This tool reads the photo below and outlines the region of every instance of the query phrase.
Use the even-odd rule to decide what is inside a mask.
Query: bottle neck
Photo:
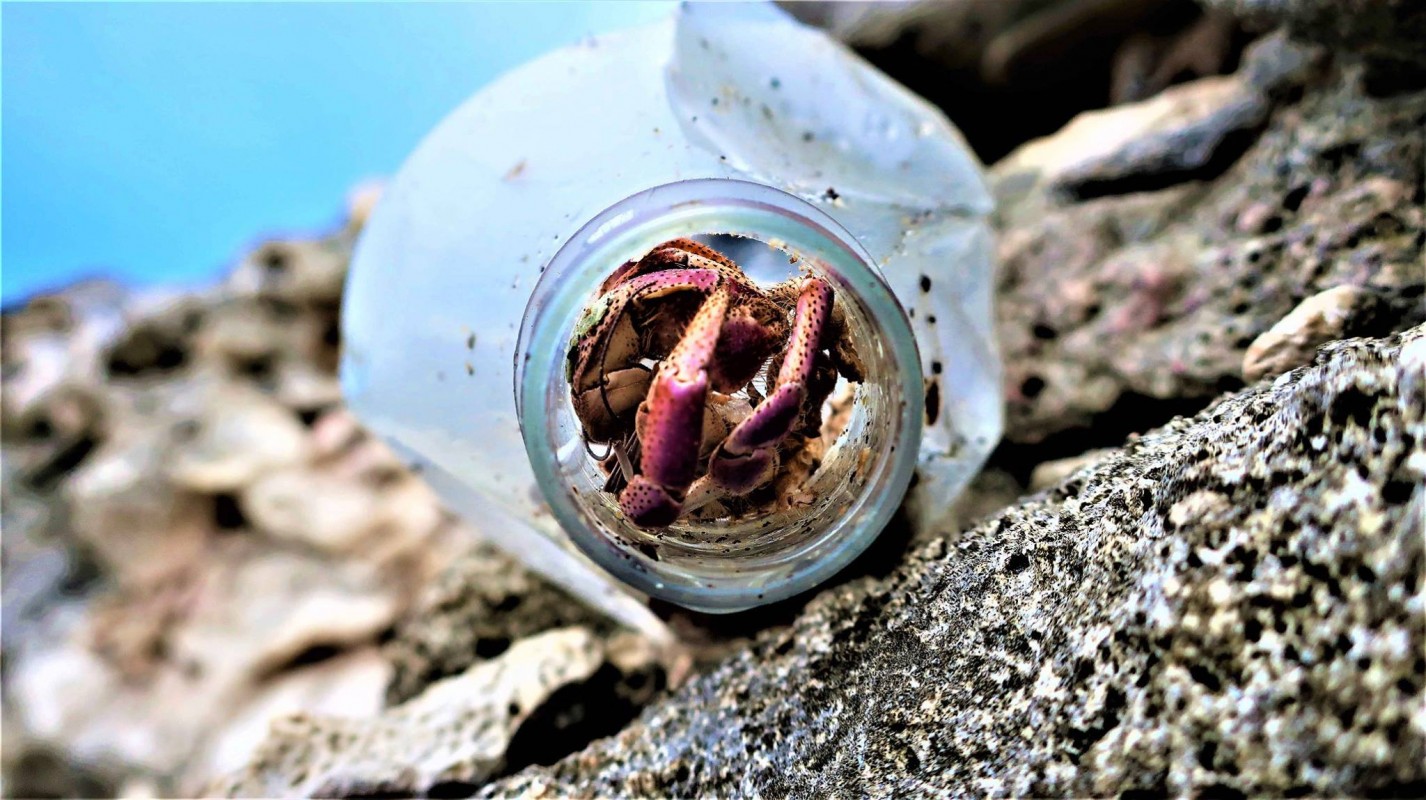
[[[903,310],[862,247],[827,214],[791,194],[750,182],[715,179],[666,184],[636,194],[603,211],[567,240],[545,268],[526,309],[516,353],[516,398],[526,450],[546,501],[572,540],[599,565],[645,593],[701,610],[732,611],[782,599],[812,587],[845,566],[872,541],[892,517],[910,481],[921,434],[921,375],[915,342]],[[842,432],[820,461],[810,503],[738,521],[682,521],[656,534],[632,526],[601,489],[606,479],[589,456],[570,399],[566,355],[578,320],[613,269],[672,239],[712,234],[756,239],[798,260],[807,271],[830,281],[846,313],[848,329],[865,361],[865,379],[858,385]]]

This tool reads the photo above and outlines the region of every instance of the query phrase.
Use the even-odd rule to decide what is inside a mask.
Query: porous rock
[[[1404,315],[1380,308],[1386,304],[1381,296],[1367,288],[1356,286],[1338,286],[1305,299],[1286,316],[1252,342],[1244,354],[1243,378],[1250,381],[1279,374],[1302,364],[1309,363],[1316,349],[1329,341],[1352,336],[1355,329],[1379,326],[1378,314],[1398,320]]]
[[[1426,779],[1426,596],[1423,530],[1426,495],[1426,328],[1385,339],[1341,341],[1324,348],[1313,364],[1227,397],[1194,418],[1176,420],[963,535],[958,544],[936,541],[921,548],[889,579],[842,586],[823,594],[789,630],[772,633],[647,711],[624,732],[548,768],[532,768],[482,789],[482,797],[700,796],[895,797],[942,793],[998,796],[1107,795],[1120,793],[1323,794],[1416,794]]]
[[[1232,157],[1232,138],[1256,131],[1266,119],[1271,109],[1269,98],[1240,75],[1212,77],[1173,87],[1150,99],[1081,115],[1054,135],[1025,145],[997,166],[1002,173],[1039,170],[1039,179],[1076,198],[1094,195],[1139,180],[1171,183],[1175,177],[1210,167],[1215,158]]]
[[[1413,62],[1426,67],[1426,7],[1415,0],[1200,0],[1203,4],[1232,14],[1262,28],[1285,25],[1295,36],[1371,57]]]
[[[229,796],[298,797],[333,797],[381,793],[426,794],[442,784],[479,782],[501,768],[510,742],[523,722],[560,688],[590,678],[605,660],[601,640],[583,628],[565,628],[520,640],[497,659],[481,663],[461,674],[432,684],[422,694],[370,721],[297,715],[274,722],[269,737],[245,769],[213,786],[210,792]]]
[[[1340,285],[1367,289],[1403,309],[1347,335],[1383,336],[1422,320],[1426,230],[1426,90],[1378,98],[1364,91],[1362,70],[1278,35],[1255,44],[1236,75],[1183,85],[1172,91],[1197,100],[1164,117],[1164,98],[1088,114],[1046,142],[1031,144],[994,167],[1001,267],[997,297],[998,331],[1006,362],[1007,441],[1032,444],[1074,429],[1094,429],[1093,447],[1117,443],[1123,435],[1201,408],[1222,392],[1239,387],[1245,350],[1303,299]],[[1152,133],[1086,159],[1054,141],[1065,136],[1120,141],[1113,133],[1126,125]],[[1191,168],[1176,154],[1181,141],[1216,144]],[[1229,110],[1249,96],[1271,108],[1261,122]],[[1209,101],[1230,104],[1216,111]]]
[[[125,292],[105,283],[82,284],[4,312],[0,345],[4,374],[0,509],[4,531],[4,701],[7,776],[28,787],[33,766],[51,763],[112,790],[186,795],[217,771],[236,769],[261,740],[270,717],[305,709],[372,715],[381,708],[391,670],[378,645],[445,557],[456,530],[431,493],[385,449],[336,409],[336,298],[354,227],[314,241],[270,245],[247,260],[228,284],[187,295],[158,291]]]
[[[306,432],[292,412],[260,392],[237,385],[200,387],[199,394],[185,397],[190,402],[196,398],[201,405],[173,435],[179,440],[166,455],[166,475],[175,485],[199,492],[214,494],[236,491],[271,471],[299,463],[307,456]]]
[[[387,694],[388,704],[399,704],[415,696],[435,681],[463,672],[474,663],[500,655],[516,641],[552,628],[581,625],[597,630],[607,626],[594,612],[493,546],[479,541],[455,557],[423,591],[411,611],[401,620],[384,649],[395,669]]]
[[[1114,451],[1110,449],[1096,449],[1074,456],[1041,462],[1031,472],[1028,489],[1033,492],[1041,491],[1061,482],[1076,472],[1097,462]]]

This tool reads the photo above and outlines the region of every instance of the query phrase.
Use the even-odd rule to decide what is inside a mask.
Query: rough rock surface
[[[224,286],[195,296],[136,296],[89,283],[4,313],[2,412],[4,796],[193,794],[217,773],[230,793],[423,794],[486,795],[823,795],[1211,793],[1426,794],[1422,569],[1426,344],[1421,329],[1394,340],[1317,344],[1347,336],[1386,336],[1426,314],[1426,93],[1409,68],[1422,42],[1417,6],[1395,0],[1212,0],[1207,6],[1251,11],[1345,55],[1271,36],[1250,51],[1236,74],[1183,84],[1147,101],[1091,114],[995,167],[1005,267],[998,290],[1010,405],[1009,444],[956,507],[969,529],[895,538],[867,579],[720,624],[663,609],[709,674],[662,701],[620,735],[548,764],[622,728],[687,667],[665,676],[646,640],[612,629],[451,522],[425,487],[339,408],[336,312],[347,250],[373,193],[353,204],[353,227],[321,240],[269,242],[244,259]],[[967,0],[916,6],[960,33],[939,54],[1033,91],[1019,105],[1064,98],[1054,83],[1093,46],[1114,50],[1114,97],[1147,97],[1188,77],[1219,73],[1237,58],[1212,15],[1132,37],[1148,0]],[[1254,379],[1288,372],[1117,449],[1102,449]],[[1026,486],[1041,493],[1003,511]]]
[[[453,559],[424,591],[411,612],[397,625],[393,637],[384,648],[395,670],[387,695],[388,704],[396,705],[413,697],[435,681],[463,672],[473,663],[498,656],[514,642],[547,629],[575,625],[607,630],[608,623],[564,592],[537,577],[513,558],[485,543],[477,542],[472,548]]]
[[[236,768],[260,740],[269,719],[296,711],[341,708],[354,717],[378,712],[391,669],[375,647],[459,536],[427,488],[337,408],[336,308],[354,227],[317,240],[270,242],[242,261],[225,284],[192,296],[130,294],[103,284],[86,284],[6,312],[4,319],[4,434],[5,674],[7,759],[53,750],[93,777],[114,775],[113,792],[138,779],[160,794],[178,791],[212,770]],[[314,482],[344,489],[305,503]],[[25,793],[24,777],[6,790]]]
[[[996,796],[1105,795],[1123,792],[1413,794],[1426,785],[1426,593],[1423,519],[1426,497],[1426,329],[1383,340],[1349,340],[1324,347],[1315,364],[1226,398],[1193,419],[1179,419],[968,533],[955,546],[940,541],[919,549],[889,580],[851,585],[823,594],[788,631],[773,634],[650,709],[629,729],[549,768],[534,768],[485,788],[481,796],[910,796],[938,792]]]
[[[1364,331],[1388,327],[1412,313],[1405,308],[1395,308],[1379,293],[1361,286],[1342,285],[1311,296],[1302,302],[1252,343],[1244,353],[1243,378],[1251,381],[1267,376],[1274,376],[1308,362],[1317,348],[1332,340],[1359,336]],[[1414,300],[1419,305],[1420,297]]]
[[[1255,25],[1268,28],[1285,24],[1295,37],[1330,45],[1373,58],[1412,62],[1426,67],[1426,7],[1414,0],[1201,0],[1204,4],[1238,16]]]
[[[605,661],[604,643],[586,628],[565,628],[522,639],[498,658],[481,663],[456,676],[435,682],[417,697],[371,720],[296,715],[279,720],[246,769],[210,787],[204,794],[276,797],[326,797],[399,793],[444,796],[460,787],[484,781],[502,768],[516,733],[558,690],[590,680]]]
[[[1175,87],[1176,111],[1166,115],[1164,98],[1087,114],[1047,141],[1029,144],[991,170],[1001,205],[999,330],[1007,368],[1007,440],[1035,443],[1060,432],[1099,426],[1099,437],[1087,446],[1117,444],[1125,420],[1168,420],[1240,385],[1244,354],[1250,344],[1308,296],[1343,285],[1367,288],[1401,308],[1389,321],[1422,314],[1426,224],[1426,90],[1378,98],[1364,91],[1361,72],[1278,35],[1254,45],[1237,74]],[[1145,133],[1106,153],[1070,147],[1070,139],[1116,141],[1127,126]],[[1384,336],[1390,324],[1347,334]],[[1271,108],[1261,123],[1243,108]],[[1184,163],[1185,152],[1197,152],[1192,165]]]
[[[347,257],[363,206],[357,205],[350,226],[320,239],[267,242],[240,262],[224,284],[194,295],[135,295],[106,284],[84,284],[7,311],[3,318],[3,446],[5,795],[136,792],[182,794],[246,763],[273,721],[295,713],[341,713],[349,727],[528,636],[559,625],[584,624],[599,633],[600,724],[620,725],[663,679],[637,663],[639,643],[537,578],[448,516],[429,488],[339,406],[336,314]],[[530,735],[551,729],[551,714],[578,736],[612,731],[574,724],[571,700],[529,705]],[[585,740],[543,752],[552,759]],[[85,790],[52,790],[66,781]],[[512,724],[502,704],[499,723]]]
[[[852,46],[898,80],[945,110],[984,161],[995,161],[1027,138],[1052,133],[1081,110],[1149,97],[1180,81],[1230,72],[1246,39],[1232,15],[1199,9],[1191,0],[912,0],[894,3],[784,2],[779,5],[801,20],[818,25]]]

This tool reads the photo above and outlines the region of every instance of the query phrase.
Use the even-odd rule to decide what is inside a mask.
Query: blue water
[[[392,174],[423,135],[457,104],[499,74],[556,46],[672,13],[672,2],[467,4],[463,5],[306,4],[5,4],[0,10],[0,42],[3,151],[0,155],[0,294],[5,304],[82,277],[107,276],[131,283],[201,283],[215,279],[245,250],[266,236],[323,229],[340,219],[348,190],[367,179]]]

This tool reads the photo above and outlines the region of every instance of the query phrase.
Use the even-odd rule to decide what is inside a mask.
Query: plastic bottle
[[[818,31],[802,26],[771,6],[685,4],[673,19],[559,50],[510,73],[471,98],[426,138],[389,186],[358,245],[345,297],[343,383],[349,403],[370,426],[415,462],[452,507],[539,571],[629,623],[656,630],[644,603],[609,578],[695,609],[733,612],[815,586],[847,562],[880,532],[913,482],[913,524],[930,526],[979,467],[1001,433],[1000,367],[992,333],[990,200],[977,163],[943,115]],[[688,234],[747,236],[771,244],[832,281],[849,310],[869,369],[850,436],[813,510],[779,516],[773,529],[802,531],[760,549],[756,534],[736,529],[737,553],[715,552],[709,530],[639,538],[598,494],[601,477],[583,450],[563,374],[565,349],[591,293],[618,264],[667,239]]]

